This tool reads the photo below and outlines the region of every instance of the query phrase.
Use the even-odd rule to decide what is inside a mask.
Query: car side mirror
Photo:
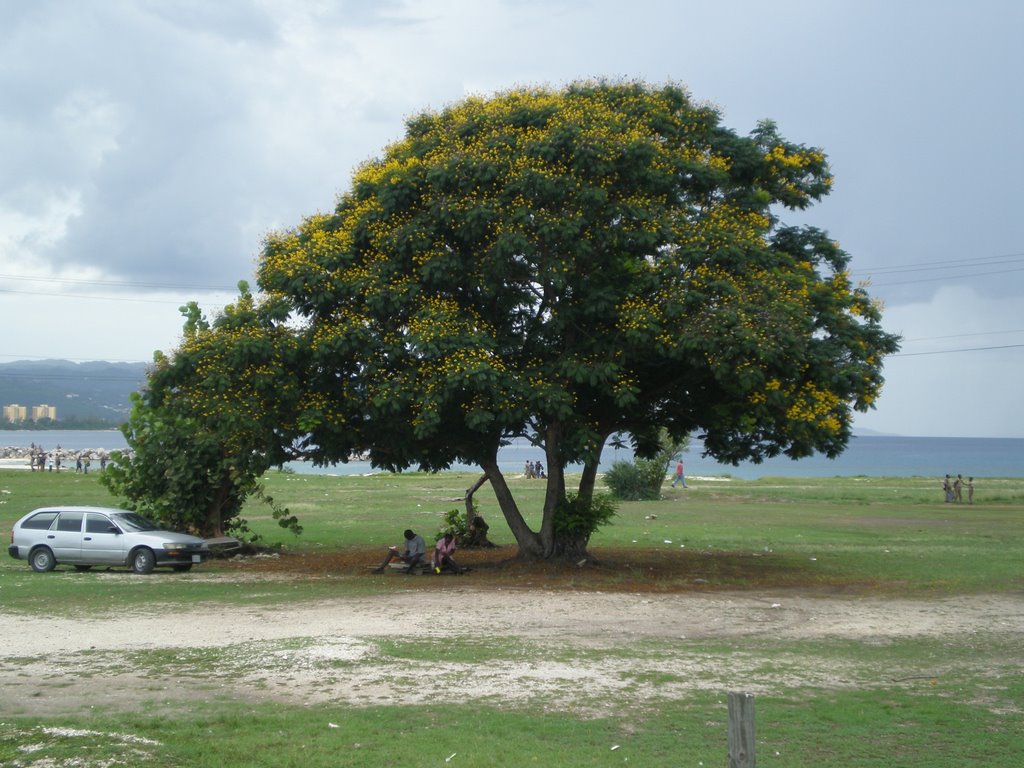
[[[119,535],[122,533],[121,531],[117,526],[111,525],[108,530],[108,533],[113,533],[111,534]]]

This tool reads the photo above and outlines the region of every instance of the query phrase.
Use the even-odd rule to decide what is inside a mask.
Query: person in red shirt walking
[[[676,467],[674,478],[671,484],[672,487],[675,487],[677,483],[681,483],[683,488],[688,488],[685,481],[684,472],[684,466],[682,460],[679,460]]]

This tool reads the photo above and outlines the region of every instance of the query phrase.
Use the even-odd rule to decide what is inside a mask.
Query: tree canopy
[[[296,456],[291,447],[295,430],[293,420],[301,394],[301,353],[295,333],[283,323],[288,309],[272,302],[258,303],[243,282],[238,299],[210,323],[193,303],[182,309],[186,317],[182,342],[171,355],[158,354],[142,392],[134,396],[131,416],[122,429],[131,451],[118,454],[100,480],[113,492],[128,499],[130,505],[176,529],[192,530],[204,536],[244,533],[245,521],[239,517],[243,504],[252,495],[268,501],[281,525],[298,532],[298,522],[263,494],[259,479],[269,468]]]
[[[715,107],[694,102],[682,87],[583,81],[561,89],[527,88],[471,99],[409,118],[405,136],[358,170],[332,213],[312,215],[294,229],[269,235],[257,269],[260,288],[289,305],[309,362],[296,421],[315,460],[332,463],[364,450],[379,467],[443,469],[455,462],[477,464],[486,472],[524,557],[575,556],[585,551],[586,537],[557,536],[557,517],[570,499],[562,469],[571,462],[585,466],[575,506],[591,498],[601,449],[611,434],[628,434],[641,456],[654,453],[662,426],[675,439],[699,432],[710,455],[729,462],[842,451],[851,435],[852,411],[869,409],[882,388],[882,358],[897,349],[897,339],[881,329],[879,307],[847,274],[848,257],[824,231],[781,224],[779,211],[805,208],[828,193],[833,181],[823,151],[783,140],[773,122],[763,122],[747,137],[725,128]],[[519,435],[533,440],[547,452],[548,486],[540,531],[529,529],[497,465],[502,442]]]

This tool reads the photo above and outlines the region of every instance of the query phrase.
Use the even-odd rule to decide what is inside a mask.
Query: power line
[[[123,297],[99,296],[80,294],[74,294],[28,291],[24,291],[5,289],[0,288],[0,293],[10,293],[22,295],[44,296],[60,298],[97,300],[119,302],[127,302],[153,304],[160,304],[181,305],[182,300],[168,300],[145,298]]]
[[[966,268],[972,266],[983,266],[1006,263],[1014,263],[1024,260],[1024,253],[1011,253],[1001,255],[949,260],[932,261],[880,267],[851,270],[851,274],[857,274],[868,272],[875,274],[887,274],[914,271],[927,271],[937,269],[945,269]]]
[[[913,342],[950,339],[957,338],[963,338],[981,336],[1001,335],[1005,334],[1024,333],[1024,329],[1011,330],[991,331],[949,335],[929,337],[920,337],[912,339],[904,339],[903,341],[908,343]]]
[[[153,282],[141,282],[106,280],[86,278],[36,277],[20,275],[0,274],[0,278],[4,279],[31,282],[56,283],[74,285],[92,285],[134,288],[148,288],[170,290],[195,290],[200,291],[235,292],[237,287],[161,283]]]
[[[928,355],[951,354],[966,352],[997,350],[1019,348],[1024,347],[1024,344],[980,347],[958,349],[930,351],[924,352],[896,353],[890,356],[895,357],[921,356]]]
[[[952,281],[978,277],[1004,274],[1024,271],[1024,267],[1012,269],[956,275],[949,275],[931,278],[923,278],[905,281],[872,283],[872,287],[886,287],[917,284],[931,282]]]

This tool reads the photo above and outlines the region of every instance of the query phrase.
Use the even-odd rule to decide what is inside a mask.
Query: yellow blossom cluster
[[[711,253],[726,247],[743,247],[761,248],[765,246],[770,224],[769,218],[761,212],[741,209],[727,202],[719,202],[696,214],[681,218],[676,222],[675,233],[675,241],[683,248]]]
[[[452,298],[433,295],[424,297],[419,300],[417,310],[409,320],[408,331],[411,342],[416,345],[427,344],[441,340],[448,339],[464,342],[473,341],[479,346],[481,339],[493,337],[493,329],[471,308],[463,307]]]
[[[815,165],[821,165],[825,160],[824,154],[817,150],[801,148],[791,152],[785,146],[776,145],[765,154],[765,159],[771,163],[774,169],[782,168],[797,169],[805,169]]]
[[[791,404],[787,411],[787,418],[795,422],[811,423],[829,432],[838,433],[843,425],[840,419],[842,401],[835,393],[818,387],[812,382],[806,382],[791,394]]]
[[[178,391],[198,417],[212,420],[221,419],[229,412],[257,422],[265,413],[268,398],[289,398],[298,395],[296,382],[286,374],[282,348],[293,341],[286,333],[247,326],[236,328],[218,328],[202,330],[184,340],[179,351],[180,356],[196,360],[194,373]],[[245,348],[255,350],[250,359],[246,360]]]
[[[645,331],[660,327],[664,319],[664,302],[663,297],[634,296],[626,297],[616,308],[616,326],[619,331],[627,333]]]

